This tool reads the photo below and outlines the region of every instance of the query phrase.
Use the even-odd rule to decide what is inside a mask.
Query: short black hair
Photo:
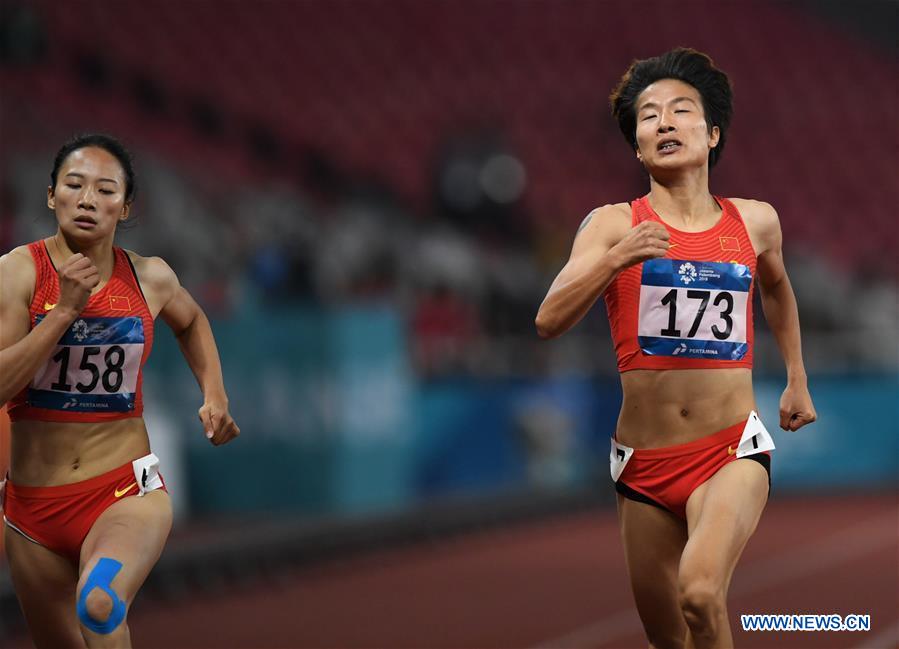
[[[641,60],[634,60],[610,96],[611,109],[627,142],[636,150],[636,101],[641,92],[652,83],[664,79],[674,79],[682,81],[694,87],[701,96],[706,121],[710,133],[713,126],[718,126],[720,133],[719,141],[709,154],[709,168],[714,167],[723,151],[733,110],[732,101],[733,91],[728,75],[716,67],[708,55],[690,48],[677,48],[659,56]]]
[[[69,155],[75,151],[89,147],[95,147],[103,149],[115,157],[122,167],[126,179],[125,202],[129,203],[133,202],[137,190],[132,156],[121,142],[115,138],[105,134],[92,133],[77,135],[63,145],[56,154],[50,176],[51,180],[51,187],[55,190],[59,171],[62,165]]]

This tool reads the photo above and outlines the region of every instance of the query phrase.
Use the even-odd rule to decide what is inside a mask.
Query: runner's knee
[[[98,623],[103,623],[107,622],[113,610],[114,603],[111,597],[101,590],[95,588],[85,597],[85,608],[87,616],[92,620]]]
[[[98,634],[110,634],[121,624],[125,617],[127,609],[126,604],[112,587],[111,583],[123,565],[115,560],[105,557],[100,559],[94,567],[86,577],[82,576],[82,581],[79,585],[76,609],[79,621],[84,627]]]
[[[725,609],[724,595],[722,589],[712,581],[704,578],[688,578],[680,580],[679,589],[679,604],[687,624],[693,632],[707,633],[714,634],[719,620]]]

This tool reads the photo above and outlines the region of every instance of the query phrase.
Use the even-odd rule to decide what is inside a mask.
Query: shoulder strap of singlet
[[[117,259],[117,263],[121,263],[123,267],[122,277],[127,279],[139,292],[145,303],[147,303],[146,297],[143,291],[135,268],[129,254],[122,248],[116,247],[115,250]]]
[[[39,240],[28,244],[28,249],[32,256],[35,266],[35,283],[33,291],[32,304],[32,308],[43,300],[45,291],[49,290],[52,278],[56,273],[56,269],[43,240]]]
[[[632,214],[632,226],[635,226],[644,221],[650,220],[654,220],[652,213],[649,209],[647,203],[647,197],[644,196],[636,199],[631,202]]]
[[[39,274],[43,272],[45,273],[48,266],[51,270],[55,272],[56,268],[49,253],[44,240],[38,240],[28,244],[28,248],[32,256]]]
[[[743,220],[739,210],[733,202],[726,198],[721,196],[715,195],[715,198],[722,207],[724,213],[724,217],[732,219],[742,224]]]

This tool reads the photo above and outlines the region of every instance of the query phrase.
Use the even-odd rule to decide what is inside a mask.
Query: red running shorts
[[[27,538],[78,564],[82,543],[98,517],[108,508],[125,497],[139,495],[141,491],[135,473],[135,463],[146,459],[141,458],[104,474],[79,482],[57,486],[42,487],[18,486],[7,479],[5,491],[4,515],[7,525]],[[151,475],[143,474],[144,492],[159,488],[166,490],[161,476],[151,467]]]
[[[744,439],[742,458],[737,457],[747,420],[702,438],[684,444],[652,449],[631,449],[612,440],[612,452],[613,480],[617,461],[620,472],[615,483],[616,491],[627,498],[659,507],[673,513],[682,519],[686,519],[686,502],[692,492],[726,465],[738,459],[754,460],[762,464],[768,474],[770,488],[770,452],[763,450],[755,451],[752,447],[755,437]],[[762,425],[761,430],[770,442],[770,437]],[[760,424],[756,415],[752,412],[751,416]],[[620,469],[620,463],[624,463],[624,469]]]

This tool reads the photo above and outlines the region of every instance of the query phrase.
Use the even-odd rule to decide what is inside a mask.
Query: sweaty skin
[[[124,177],[114,157],[102,150],[88,148],[72,153],[61,170],[57,186],[48,190],[48,206],[56,212],[60,230],[44,241],[54,265],[59,271],[61,295],[58,303],[34,330],[30,329],[29,306],[33,298],[36,273],[34,262],[26,245],[0,257],[0,364],[5,370],[0,381],[0,402],[4,403],[25,386],[51,354],[55,344],[85,306],[90,296],[102,290],[114,270],[113,237],[117,223],[127,218],[130,205],[124,201]],[[116,468],[150,452],[146,427],[141,416],[112,421],[92,423],[19,421],[12,424],[10,480],[22,486],[53,486],[85,480]],[[162,258],[147,258],[128,252],[154,319],[159,316],[172,328],[206,398],[199,415],[212,444],[226,443],[240,432],[230,416],[218,356],[207,318]],[[92,226],[79,225],[77,218],[88,214],[95,222]]]
[[[147,433],[143,418],[135,417],[115,421],[82,423],[35,421],[19,421],[12,424],[10,477],[17,485],[51,486],[75,482],[99,475],[150,452]],[[186,293],[174,300],[177,280],[162,260],[157,258],[144,258],[129,252],[154,319],[159,315],[165,305],[183,322],[192,302]],[[15,325],[4,319],[3,342],[29,328],[28,306],[33,295],[34,277],[34,263],[26,246],[11,251],[3,265],[3,281],[29,287],[28,292],[20,291]],[[49,238],[48,249],[57,268],[61,267],[64,261],[54,254],[56,246]],[[103,289],[105,281],[101,281],[92,292]]]
[[[750,369],[743,368],[727,369],[655,370],[632,370],[621,374],[623,401],[615,437],[623,444],[637,448],[655,448],[688,442],[737,423],[755,406]],[[593,260],[607,262],[611,270],[600,291],[593,286],[596,297],[583,309],[584,313],[608,286],[627,261],[642,260],[650,254],[661,257],[667,249],[667,234],[658,223],[646,223],[643,228],[631,229],[631,208],[623,203],[599,208],[577,238],[571,260],[554,283],[538,315],[538,328],[550,326],[543,319],[552,316],[552,310],[562,298],[561,292],[572,289],[579,279],[589,277]],[[754,233],[753,222],[757,221],[755,201],[736,200],[757,253],[764,244],[762,233]],[[634,235],[639,229],[647,232],[645,240],[635,244],[640,252],[631,253],[625,238]],[[712,211],[707,222],[693,229],[698,231],[713,227],[721,212],[719,208],[717,215]],[[563,331],[547,330],[544,335],[560,335]],[[673,224],[681,230],[684,224]]]
[[[159,488],[137,498],[132,487],[112,493],[118,499],[100,513],[82,542],[77,563],[27,538],[7,525],[4,530],[10,575],[32,639],[36,647],[131,647],[127,610],[161,553],[173,522],[170,496]],[[58,231],[44,242],[57,270],[60,292],[57,302],[32,330],[29,308],[34,295],[36,268],[28,247],[19,247],[0,259],[0,406],[24,389],[54,352],[58,341],[86,306],[90,297],[106,285],[115,267],[113,241],[117,224],[129,217],[130,202],[126,172],[118,158],[102,147],[84,146],[67,154],[47,195],[47,206],[56,213]],[[11,477],[16,485],[48,487],[86,480],[126,464],[150,451],[144,420],[134,417],[99,423],[67,423],[19,420],[13,424]],[[218,354],[208,320],[168,266],[159,258],[147,258],[128,252],[153,318],[160,317],[172,330],[205,398],[198,414],[208,440],[215,445],[227,443],[241,432],[229,414]],[[111,560],[121,567],[110,583],[111,592],[91,587],[91,574]],[[107,621],[117,601],[126,609],[112,629],[100,629],[89,621]],[[80,618],[74,603],[81,603]]]
[[[637,157],[650,173],[650,202],[665,224],[682,231],[703,232],[715,226],[723,212],[708,190],[708,151],[718,143],[718,127],[707,128],[697,90],[685,84],[668,80],[652,84],[642,93],[637,111]],[[637,448],[658,448],[692,441],[742,421],[750,410],[756,409],[750,368],[675,370],[633,370],[622,373],[623,402],[615,437],[623,444]],[[545,338],[558,337],[577,323],[623,269],[649,259],[666,256],[669,234],[663,225],[647,221],[632,229],[631,207],[625,202],[597,208],[585,219],[576,235],[570,258],[553,283],[538,312],[536,322],[538,333]],[[793,430],[816,419],[802,363],[798,316],[795,299],[783,264],[781,231],[777,214],[769,204],[753,200],[731,199],[740,212],[757,257],[757,285],[760,289],[763,309],[785,361],[789,382],[781,400],[780,427]],[[674,155],[658,149],[658,144],[673,136],[682,144]]]
[[[685,519],[654,505],[618,495],[618,514],[628,573],[635,602],[649,645],[658,649],[725,649],[733,646],[726,597],[733,570],[764,509],[768,494],[768,473],[759,462],[736,458],[692,490],[685,503]],[[570,259],[556,278],[537,314],[536,325],[541,337],[559,336],[577,323],[623,269],[668,254],[670,236],[667,226],[686,232],[706,232],[722,218],[722,209],[709,190],[709,154],[720,142],[720,129],[706,122],[702,98],[696,88],[680,80],[662,79],[647,86],[636,99],[635,153],[651,179],[648,201],[663,223],[644,221],[633,228],[629,204],[608,205],[593,211],[576,235]],[[743,421],[755,406],[750,369],[729,367],[721,369],[634,370],[621,373],[624,397],[616,434],[619,441],[636,449],[667,447],[701,438]],[[751,200],[731,199],[740,213],[757,258],[755,278],[767,322],[776,339],[787,369],[788,383],[780,402],[780,426],[793,431],[816,419],[802,364],[798,309],[782,260],[780,225],[771,205]]]

